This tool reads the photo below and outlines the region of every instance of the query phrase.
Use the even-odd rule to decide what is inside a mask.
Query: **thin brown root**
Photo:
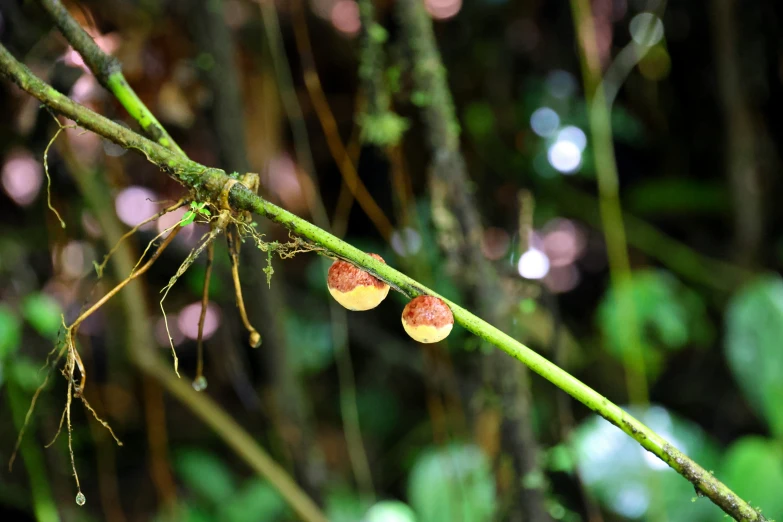
[[[157,220],[166,214],[174,211],[180,208],[186,203],[186,199],[181,199],[173,205],[161,210],[160,212],[146,219],[129,230],[121,237],[104,257],[103,261],[99,264],[95,266],[98,277],[101,278],[103,274],[103,271],[110,258],[117,250],[122,242],[135,233],[143,226],[150,222]],[[153,241],[161,236],[159,234]],[[145,252],[146,255],[149,244]]]
[[[51,373],[51,369],[55,367],[67,350],[67,343],[61,346],[59,342],[48,354],[45,365],[40,369],[50,367],[43,382],[37,387],[27,411],[25,417],[22,427],[19,432],[15,445],[10,458],[8,466],[9,472],[11,471],[18,451],[20,447],[35,408],[38,398],[48,383]],[[51,356],[58,352],[55,361],[50,365]]]
[[[44,168],[47,181],[47,206],[56,216],[62,228],[66,228],[66,224],[59,213],[53,206],[51,202],[51,179],[48,166],[48,154],[49,150],[54,143],[61,132],[68,128],[78,128],[74,125],[63,126],[57,118],[53,115],[52,115],[59,127],[47,145],[44,151],[43,158]]]
[[[197,356],[196,379],[194,382],[201,382],[203,379],[203,332],[206,315],[209,299],[209,291],[214,255],[214,241],[208,245],[207,253],[207,257],[202,297],[201,310],[198,326],[197,349]]]
[[[44,445],[45,448],[49,448],[55,443],[61,432],[64,421],[66,416],[66,412],[67,406],[62,409],[63,410],[58,428],[55,434],[50,442]]]
[[[103,427],[107,429],[115,441],[118,446],[123,446],[123,444],[118,438],[111,427],[107,422],[100,418],[84,396],[83,394],[78,396],[83,403],[86,408],[92,413],[94,417]]]
[[[250,322],[245,307],[241,287],[241,283],[239,273],[239,260],[240,244],[239,240],[236,236],[237,232],[237,228],[229,226],[226,231],[233,281],[237,307],[239,311],[242,322],[249,333],[249,342],[252,348],[257,348],[261,343],[261,337],[258,331],[254,328]]]
[[[170,227],[164,230],[154,237],[147,245],[145,249],[137,262],[131,271],[131,275],[134,274],[149,250],[156,241],[163,236],[170,232],[174,230],[179,231],[180,225],[178,222]],[[167,236],[167,241],[171,236]]]
[[[136,270],[135,266],[131,274],[124,280],[118,284],[87,310],[82,313],[70,326],[70,335],[74,335],[80,324],[88,317],[102,306],[112,297],[134,279],[145,273],[154,263],[171,243],[181,229],[177,223],[171,232],[161,244],[150,258],[142,267]],[[147,248],[155,241],[156,237]],[[147,249],[142,257],[146,254]]]
[[[73,385],[72,381],[69,381],[68,388],[68,395],[66,403],[67,430],[68,432],[68,447],[74,476],[78,491],[81,493],[80,484],[75,464],[75,459],[73,450],[72,439],[71,407],[73,391]]]
[[[223,226],[214,226],[210,232],[206,234],[206,238],[196,249],[192,250],[180,266],[174,276],[171,277],[168,284],[161,290],[163,294],[159,304],[163,315],[167,336],[169,340],[174,362],[174,369],[177,376],[180,377],[178,370],[178,359],[169,327],[166,313],[163,304],[170,290],[178,280],[187,270],[204,250],[215,238],[222,230]]]

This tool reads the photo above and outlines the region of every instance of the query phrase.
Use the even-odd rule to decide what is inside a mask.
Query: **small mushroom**
[[[356,311],[364,311],[377,307],[387,296],[390,288],[387,284],[350,263],[337,259],[328,270],[327,284],[329,291],[336,301],[349,310]],[[368,254],[374,258],[385,263],[382,257],[376,254]]]
[[[445,339],[451,331],[454,323],[453,315],[447,304],[439,298],[427,295],[421,295],[411,300],[404,309],[402,315],[402,323],[405,330],[414,340],[423,343],[434,343]]]

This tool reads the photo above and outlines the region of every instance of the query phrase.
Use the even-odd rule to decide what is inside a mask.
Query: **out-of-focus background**
[[[440,51],[457,122],[448,119],[449,94],[420,82],[420,73],[444,71],[424,50],[409,16],[393,0],[89,0],[67,3],[72,15],[122,64],[126,78],[187,154],[204,164],[261,175],[261,195],[333,232],[488,319],[631,412],[772,518],[783,519],[783,252],[779,148],[783,130],[783,64],[780,2],[591,0],[593,29],[577,40],[571,4],[536,0],[421,0]],[[328,261],[313,253],[272,260],[270,287],[267,255],[245,242],[239,267],[245,303],[264,344],[252,350],[237,312],[225,240],[218,238],[205,325],[205,391],[187,393],[196,370],[196,340],[205,265],[203,256],[182,276],[163,302],[182,377],[174,377],[159,293],[208,228],[188,226],[134,288],[119,294],[81,326],[76,342],[88,376],[85,397],[125,444],[118,448],[109,434],[76,399],[72,408],[73,457],[87,505],[78,508],[65,432],[49,449],[65,404],[66,382],[55,368],[38,401],[12,472],[6,466],[33,394],[48,372],[41,369],[61,330],[61,313],[68,321],[110,289],[156,235],[181,219],[184,209],[143,227],[113,259],[98,282],[95,268],[120,234],[183,195],[183,188],[136,154],[76,128],[65,130],[47,152],[52,201],[67,227],[48,209],[43,154],[58,126],[36,100],[2,81],[0,104],[0,519],[18,521],[281,521],[298,519],[242,447],[259,446],[335,521],[715,521],[723,513],[630,438],[536,375],[456,326],[446,342],[424,346],[406,336],[399,321],[405,299],[394,291],[376,310],[358,313],[335,308],[324,283]],[[131,128],[139,127],[87,70],[35,1],[0,0],[0,41],[36,73],[75,100]],[[580,55],[587,42],[605,79],[615,156],[591,131]],[[616,163],[622,214],[615,214],[611,190],[601,195],[599,181]],[[258,219],[267,241],[288,241],[287,231]],[[374,6],[375,24],[362,23],[360,6]]]

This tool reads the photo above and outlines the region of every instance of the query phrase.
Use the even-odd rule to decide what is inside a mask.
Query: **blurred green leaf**
[[[495,482],[487,459],[478,447],[466,444],[460,445],[455,444],[446,448],[427,450],[420,454],[411,473],[408,488],[409,500],[420,522],[451,522],[457,520],[464,522],[480,522],[492,520],[497,508]]]
[[[290,349],[289,354],[291,366],[300,372],[311,373],[316,373],[324,369],[333,362],[333,349],[330,323],[318,320],[314,317],[304,318],[292,313],[286,316],[285,323]]]
[[[698,499],[694,502],[694,492],[691,484],[625,433],[595,414],[582,423],[575,431],[572,442],[580,475],[585,485],[603,506],[615,513],[630,519],[666,520],[670,522],[713,522],[721,519],[722,511],[707,499]],[[631,408],[629,412],[708,470],[716,469],[719,457],[717,448],[700,427],[689,421],[680,418],[660,406],[652,406],[645,410]]]
[[[598,309],[599,326],[606,341],[607,352],[621,361],[631,347],[626,341],[633,332],[628,330],[630,324],[626,319],[627,311],[621,308],[623,302],[632,301],[645,364],[649,375],[656,376],[660,372],[667,351],[678,350],[691,344],[706,346],[713,337],[712,327],[707,317],[705,305],[701,297],[667,272],[655,270],[634,271],[632,285],[620,291],[631,293],[622,300],[613,287],[603,298]]]
[[[15,352],[19,347],[21,339],[21,328],[19,320],[9,307],[4,304],[0,304],[0,362],[9,355]]]
[[[725,184],[714,183],[678,177],[648,180],[635,184],[628,192],[627,200],[629,209],[642,216],[658,216],[670,218],[675,217],[679,214],[715,214],[725,211],[729,205],[729,199]]]
[[[416,519],[413,510],[405,503],[398,501],[387,501],[379,501],[371,507],[363,519],[363,522],[415,522]]]
[[[242,487],[239,492],[224,500],[220,505],[218,520],[226,522],[240,522],[271,521],[280,519],[286,511],[286,503],[275,489],[265,481],[258,478],[250,478]]]
[[[41,336],[51,339],[55,338],[62,324],[62,309],[58,302],[52,297],[44,293],[36,293],[26,296],[22,303],[22,312],[25,318]]]
[[[771,440],[759,437],[745,437],[732,444],[725,456],[721,469],[720,477],[737,495],[753,505],[761,508],[764,514],[772,516],[780,516],[783,512],[783,453],[783,448],[777,443]]]
[[[45,379],[45,370],[41,371],[40,363],[34,362],[26,357],[20,355],[14,357],[12,363],[7,364],[7,378],[12,379],[16,385],[25,391],[31,393],[35,391]]]
[[[463,115],[463,119],[466,129],[474,138],[479,139],[485,138],[492,132],[495,125],[495,119],[491,106],[486,102],[473,102],[467,106]]]
[[[361,499],[357,493],[346,487],[341,485],[333,486],[325,493],[325,508],[327,519],[331,522],[354,522],[361,521],[369,506],[368,502]]]
[[[357,395],[357,405],[360,424],[364,432],[374,437],[383,438],[396,428],[400,420],[400,410],[397,398],[391,389],[376,387],[378,388],[362,388]]]
[[[547,453],[547,468],[552,471],[570,473],[574,471],[575,466],[574,459],[571,448],[564,444],[558,444],[549,449]]]
[[[756,411],[765,418],[774,434],[779,437],[783,435],[783,409],[780,404],[783,399],[783,355],[781,344],[783,337],[783,280],[777,275],[769,275],[758,279],[744,288],[732,297],[727,309],[725,347],[729,365],[740,387]]]
[[[214,454],[198,449],[188,449],[179,451],[176,456],[175,465],[178,474],[188,488],[199,496],[217,506],[226,502],[236,494],[236,486],[232,475],[228,467]]]

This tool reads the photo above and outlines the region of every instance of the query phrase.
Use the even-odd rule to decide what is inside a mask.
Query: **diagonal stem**
[[[113,56],[106,54],[72,16],[59,0],[39,0],[40,4],[70,44],[82,57],[85,63],[95,76],[99,83],[114,95],[127,111],[141,126],[147,135],[161,145],[183,156],[186,155],[129,85],[123,74],[120,62]]]

